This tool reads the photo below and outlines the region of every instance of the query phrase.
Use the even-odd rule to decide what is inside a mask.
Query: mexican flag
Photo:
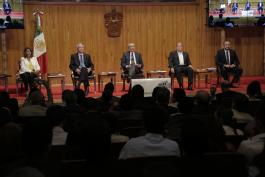
[[[37,13],[35,14],[36,18],[36,29],[33,46],[33,51],[34,55],[38,60],[40,67],[42,75],[47,73],[47,62],[46,45],[44,35],[44,34],[41,29],[41,20],[40,13]]]

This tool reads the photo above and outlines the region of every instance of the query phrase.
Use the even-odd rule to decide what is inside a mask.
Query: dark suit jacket
[[[121,65],[124,70],[126,67],[126,65],[130,65],[130,51],[128,51],[124,53],[121,59]],[[142,59],[141,54],[137,52],[135,52],[136,63],[141,65],[141,67],[142,69],[144,65]]]
[[[3,3],[3,7],[4,11],[9,10],[11,10],[11,6],[10,3],[6,2],[8,3]]]
[[[260,8],[261,9],[263,9],[263,2],[259,2],[257,6],[259,11]]]
[[[169,66],[170,68],[174,68],[178,66],[179,66],[179,59],[177,51],[174,51],[170,52],[168,59]],[[189,56],[187,52],[183,52],[184,64],[184,66],[188,66],[192,64],[191,63]]]
[[[250,10],[251,8],[251,3],[250,2],[246,2],[245,6],[245,10]]]
[[[224,49],[219,49],[221,50],[218,50],[216,57],[216,63],[220,68],[224,68],[222,67],[226,64],[228,64],[226,60],[225,53]],[[234,65],[239,66],[240,64],[238,57],[235,51],[230,49],[229,48],[230,56],[230,64],[236,64]]]
[[[80,63],[78,53],[74,53],[76,54],[72,54],[71,57],[69,68],[73,71],[76,76],[76,74],[75,70],[78,68],[79,68]],[[84,52],[83,56],[84,54],[84,63],[86,67],[86,68],[90,68],[90,66],[92,70],[94,67],[93,62],[92,64],[91,58],[89,54],[85,54]]]

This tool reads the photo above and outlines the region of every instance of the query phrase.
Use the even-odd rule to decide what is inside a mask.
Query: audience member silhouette
[[[262,91],[261,90],[261,85],[259,81],[255,80],[256,81],[252,81],[247,87],[247,94],[250,100],[263,99]]]
[[[144,113],[144,117],[145,125],[147,132],[144,136],[142,136],[130,139],[125,145],[122,149],[120,153],[119,159],[125,159],[138,157],[161,156],[179,156],[181,155],[180,151],[179,146],[176,142],[163,137],[164,127],[166,122],[168,118],[168,115],[165,109],[158,105],[155,105],[150,107],[150,109],[145,110]]]

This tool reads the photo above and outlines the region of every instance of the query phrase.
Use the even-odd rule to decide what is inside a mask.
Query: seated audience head
[[[34,105],[43,105],[45,104],[45,100],[44,96],[40,90],[38,89],[37,89],[33,91],[29,94],[29,99],[31,104]]]
[[[169,104],[170,96],[170,91],[165,87],[159,87],[156,94],[156,100],[155,98],[156,103],[163,105],[167,105],[166,106]]]
[[[143,100],[144,98],[144,88],[140,85],[137,85],[133,86],[133,87],[130,92],[130,95],[133,100]]]
[[[1,107],[3,108],[0,108],[0,116],[1,114],[0,123],[0,127],[3,126],[8,123],[12,121],[12,117],[11,113],[9,109],[5,107]]]
[[[77,103],[80,104],[80,102],[83,102],[81,101],[85,99],[85,92],[81,89],[76,89],[75,88],[74,93],[76,97]]]
[[[120,101],[119,103],[122,110],[129,110],[131,107],[131,98],[129,94],[125,94],[121,96]]]
[[[152,98],[155,103],[156,101],[157,93],[160,88],[159,86],[158,86],[154,88],[152,94]]]
[[[113,97],[114,88],[114,84],[111,82],[110,82],[106,84],[104,88],[104,90],[102,94],[103,101],[107,101],[107,102],[111,101],[111,100]]]
[[[51,127],[60,126],[62,123],[64,119],[65,115],[65,113],[63,107],[59,105],[53,105],[48,108],[46,112],[46,116],[48,120]]]
[[[209,105],[210,99],[210,95],[207,91],[201,90],[200,90],[196,92],[195,99],[195,104],[198,105],[206,106]]]
[[[12,23],[12,19],[10,15],[6,16],[6,23],[7,21],[10,25]]]
[[[221,82],[221,88],[222,92],[228,91],[230,87],[230,85],[229,81],[225,81]]]
[[[0,107],[8,107],[10,97],[9,96],[8,92],[3,91],[1,92],[0,93]]]
[[[208,19],[210,23],[211,22],[215,19],[214,18],[211,14]]]
[[[234,97],[233,101],[233,105],[231,106],[235,109],[240,112],[247,112],[247,113],[249,112],[250,104],[249,100],[247,96],[243,94],[238,94]]]
[[[112,94],[114,91],[114,84],[111,82],[110,82],[106,84],[104,88],[104,92],[106,90],[109,90]]]
[[[64,90],[62,94],[62,101],[67,105],[76,104],[76,96],[73,91],[66,89],[68,90]]]
[[[250,97],[257,97],[262,96],[261,87],[261,85],[259,81],[255,80],[256,81],[253,81],[248,85],[247,90],[247,95]]]
[[[219,119],[222,123],[223,125],[227,125],[231,126],[234,122],[235,123],[233,119],[233,111],[231,109],[219,108],[218,110],[217,108],[216,114]]]
[[[175,88],[173,92],[172,98],[172,102],[179,102],[186,97],[186,93],[184,89],[180,88]]]
[[[143,112],[143,115],[146,129],[147,133],[163,134],[165,126],[166,121],[167,121],[169,116],[166,110],[162,107],[158,105],[153,105],[151,106]]]
[[[230,23],[231,21],[230,17],[227,17],[226,19],[226,23]]]
[[[111,101],[112,97],[113,97],[113,93],[111,92],[112,91],[107,89],[103,91],[102,94],[102,101],[106,103],[107,102]]]

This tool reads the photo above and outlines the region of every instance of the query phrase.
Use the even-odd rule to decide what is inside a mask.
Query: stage
[[[239,88],[231,88],[232,90],[237,91],[242,93],[246,93],[247,86],[251,81],[256,80],[260,81],[262,87],[262,91],[265,92],[265,76],[245,76],[241,78],[240,84]],[[186,89],[187,87],[187,81],[188,80],[184,79],[184,84],[185,90],[187,95],[191,96],[195,94],[197,90],[205,90],[209,91],[211,86],[216,84],[216,80],[212,80],[211,83],[208,83],[206,88],[205,85],[204,80],[201,80],[200,87],[201,88],[195,88],[191,91]],[[22,90],[22,94],[20,88],[19,89],[19,93],[17,97],[16,94],[16,86],[14,85],[9,85],[8,88],[10,95],[11,98],[17,98],[20,104],[24,101],[25,97],[25,92],[26,91]],[[52,85],[52,90],[53,98],[55,103],[60,103],[61,101],[61,93],[62,95],[61,85]],[[128,92],[129,84],[126,84],[126,88],[125,91],[122,91],[122,83],[117,83],[114,95],[119,97],[124,94]],[[92,83],[90,87],[90,93],[87,95],[90,97],[94,97],[96,98],[101,96],[102,92],[98,91],[94,92],[94,87]],[[66,85],[65,88],[68,89],[73,90],[73,86],[71,85]],[[174,88],[175,88],[179,87],[178,86],[176,79],[174,83]],[[46,97],[46,91],[44,87],[42,87],[42,91]],[[220,86],[218,86],[217,89],[217,93],[221,91]],[[4,88],[1,84],[0,89],[0,91],[4,91]]]

